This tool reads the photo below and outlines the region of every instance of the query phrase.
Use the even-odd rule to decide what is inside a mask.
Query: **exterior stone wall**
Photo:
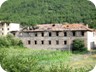
[[[68,50],[72,47],[72,43],[74,39],[80,39],[84,40],[85,44],[86,47],[87,43],[86,45],[87,41],[86,43],[87,39],[86,36],[87,38],[86,34],[87,36],[86,31],[74,31],[75,32],[75,36],[73,36],[73,31],[45,31],[38,32],[32,31],[34,32],[30,31],[32,32],[22,32],[19,34],[18,35],[19,39],[20,37],[23,42],[25,46],[26,47],[34,49],[45,49],[60,50]],[[83,37],[82,32],[84,32],[84,36]],[[50,40],[51,42],[49,45]],[[50,33],[52,34],[49,34]]]

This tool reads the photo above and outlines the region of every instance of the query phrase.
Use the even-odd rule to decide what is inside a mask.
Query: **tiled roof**
[[[89,31],[87,30],[92,31],[93,29],[87,27],[89,26],[79,23],[81,24],[75,24],[77,23],[71,24],[67,24],[69,23],[65,24],[43,24],[35,26],[38,27],[36,29],[26,30],[27,31],[58,31],[71,30],[84,30]]]

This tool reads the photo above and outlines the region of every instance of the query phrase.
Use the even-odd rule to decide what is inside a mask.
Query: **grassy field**
[[[6,71],[11,72],[87,72],[89,71],[95,66],[96,62],[96,52],[94,52],[94,54],[90,54],[89,52],[83,53],[75,53],[75,54],[70,52],[64,51],[51,51],[47,50],[49,51],[45,50],[35,50],[24,48],[15,48],[12,47],[8,48],[1,48],[0,51],[0,62],[2,66]]]

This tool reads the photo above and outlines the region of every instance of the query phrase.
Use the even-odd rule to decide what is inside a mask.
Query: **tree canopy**
[[[0,20],[6,21],[17,22],[27,25],[41,24],[48,23],[62,23],[66,22],[71,23],[82,23],[89,24],[90,27],[96,28],[96,9],[95,7],[90,1],[86,0],[9,0],[5,2],[2,6],[0,10]]]
[[[87,51],[87,48],[85,48],[84,41],[80,39],[75,39],[73,42],[72,47],[72,51],[77,51],[82,52],[83,51]]]

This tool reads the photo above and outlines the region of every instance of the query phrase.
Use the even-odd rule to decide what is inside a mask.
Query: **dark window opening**
[[[55,25],[56,24],[51,25],[54,27]]]
[[[67,32],[64,32],[64,36],[67,36]]]
[[[37,42],[37,41],[34,41],[36,46]]]
[[[50,31],[49,33],[49,37],[53,36],[52,35]]]
[[[64,45],[68,44],[67,43],[67,41],[64,41]]]
[[[3,27],[2,30],[4,30]]]
[[[44,41],[41,41],[41,44],[44,44]]]
[[[49,41],[49,45],[51,45],[51,41]]]
[[[8,25],[9,27],[9,24]]]
[[[60,44],[59,43],[58,39],[56,42],[56,45]]]
[[[9,28],[6,29],[9,30]]]
[[[15,37],[15,33],[11,33],[14,35]]]
[[[59,32],[56,32],[56,36],[59,36]]]
[[[81,35],[84,36],[84,31],[83,32],[82,30]]]
[[[44,34],[42,31],[42,36],[43,38]]]
[[[35,33],[35,37],[37,37],[37,33]]]
[[[76,37],[76,32],[75,31],[72,32],[74,37],[75,35]]]
[[[29,46],[31,43],[31,41],[29,39],[28,42]]]

